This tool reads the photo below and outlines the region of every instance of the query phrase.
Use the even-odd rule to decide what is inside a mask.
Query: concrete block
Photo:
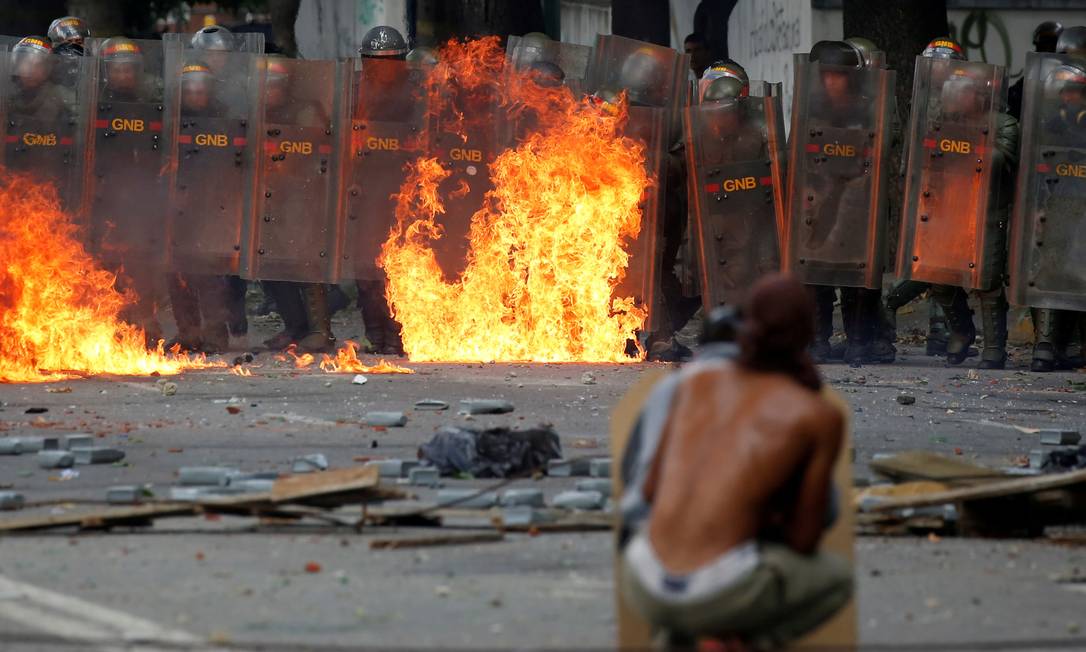
[[[1034,469],[1041,469],[1043,466],[1047,458],[1047,453],[1042,450],[1031,450],[1029,453],[1029,468]]]
[[[11,491],[0,491],[0,511],[12,511],[20,509],[25,505],[25,499],[23,495],[19,493]]]
[[[241,474],[237,469],[226,467],[181,467],[178,472],[179,484],[186,487],[197,486],[227,486],[233,478]]]
[[[96,441],[92,435],[82,434],[73,434],[64,436],[63,441],[63,450],[70,450],[77,447],[93,447]]]
[[[400,473],[402,478],[409,478],[412,470],[422,466],[422,463],[418,460],[403,460]]]
[[[60,438],[55,437],[43,437],[42,440],[42,444],[40,450],[60,450],[62,447]]]
[[[502,521],[505,526],[520,527],[543,524],[549,521],[545,513],[526,505],[521,506],[505,507],[502,510]]]
[[[192,502],[197,500],[204,495],[205,487],[171,487],[169,494],[170,500],[181,502]]]
[[[500,399],[468,399],[460,401],[460,408],[459,413],[466,415],[499,414],[509,413],[514,411],[514,406],[511,402]]]
[[[403,427],[407,421],[406,415],[402,412],[368,412],[364,418],[364,423],[369,426],[398,427]]]
[[[589,491],[585,492],[581,491],[565,491],[554,497],[552,503],[553,507],[574,510],[598,510],[602,509],[607,499],[599,492]]]
[[[106,501],[110,504],[137,504],[142,502],[144,497],[148,490],[146,487],[136,485],[113,486],[106,491]]]
[[[599,458],[590,460],[589,476],[597,478],[610,478],[611,474],[611,468],[612,462],[610,458]]]
[[[612,494],[612,480],[603,478],[592,478],[578,481],[575,485],[575,490],[585,492],[598,492],[609,498]]]
[[[305,473],[328,470],[329,466],[326,456],[317,452],[316,454],[311,454],[295,459],[292,464],[292,473]]]
[[[108,447],[93,446],[89,447],[75,447],[70,450],[74,458],[76,464],[84,465],[97,464],[111,464],[123,460],[126,454],[123,451]]]
[[[590,460],[584,459],[571,460],[559,459],[548,461],[547,475],[553,477],[584,477],[589,476],[591,467]]]
[[[446,489],[438,492],[437,501],[439,505],[447,505],[454,508],[471,509],[488,509],[494,507],[498,501],[498,496],[496,492],[486,492],[479,495],[477,489]]]
[[[440,484],[440,475],[437,467],[427,466],[418,466],[409,470],[408,476],[409,484],[414,486],[435,487]]]
[[[545,507],[545,502],[543,493],[540,489],[526,488],[524,489],[512,489],[504,491],[500,497],[499,504],[504,507],[514,507],[518,506],[537,507]]]
[[[29,452],[24,446],[20,438],[16,437],[6,437],[4,438],[0,438],[0,455],[20,455]]]
[[[250,478],[246,479],[232,479],[228,487],[231,489],[236,489],[238,493],[264,493],[271,492],[275,481],[270,479]]]
[[[385,459],[383,460],[373,460],[365,463],[365,466],[374,466],[378,468],[380,477],[387,478],[398,478],[402,476],[403,471],[404,461],[400,459]]]
[[[69,468],[74,465],[75,459],[72,453],[68,451],[39,451],[37,456],[39,467],[47,469],[58,468]]]
[[[1064,446],[1069,446],[1078,445],[1081,440],[1081,436],[1078,431],[1062,429],[1040,429],[1039,434],[1041,445]]]

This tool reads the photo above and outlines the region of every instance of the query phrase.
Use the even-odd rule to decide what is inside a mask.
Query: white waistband
[[[702,567],[687,574],[670,573],[660,562],[649,540],[646,532],[642,531],[631,540],[625,551],[626,560],[649,593],[659,600],[672,603],[687,603],[699,601],[712,594],[728,588],[742,579],[756,567],[759,561],[758,545],[754,540],[737,545]]]

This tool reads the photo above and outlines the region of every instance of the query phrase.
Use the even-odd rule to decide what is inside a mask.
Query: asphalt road
[[[163,649],[162,642],[258,644],[283,649],[330,646],[481,648],[486,647],[607,647],[614,638],[609,534],[510,535],[504,542],[445,548],[370,551],[367,540],[381,533],[302,527],[255,531],[249,519],[161,521],[152,530],[95,534],[48,533],[0,538],[0,638],[4,649],[86,649],[71,640],[92,640],[97,649]],[[335,468],[351,466],[357,456],[415,457],[416,448],[443,424],[524,426],[550,422],[560,434],[567,455],[607,454],[609,412],[633,383],[664,365],[407,364],[415,375],[370,376],[366,385],[351,384],[352,376],[294,369],[260,355],[249,378],[208,370],[172,378],[178,392],[167,397],[156,378],[100,378],[44,384],[0,385],[0,436],[90,433],[127,453],[124,465],[81,466],[75,479],[37,468],[33,456],[0,457],[0,482],[33,500],[99,497],[112,485],[150,483],[158,490],[171,485],[180,466],[227,465],[250,471],[288,471],[293,457],[320,451]],[[917,644],[933,649],[949,643],[992,642],[1033,650],[1042,642],[1085,647],[1086,549],[1040,542],[906,538],[860,538],[857,543],[861,641],[870,644]],[[826,366],[825,375],[853,406],[857,476],[868,477],[866,463],[876,453],[920,448],[999,467],[1013,465],[1039,444],[1009,425],[1086,427],[1086,410],[1078,373],[1031,375],[1020,350],[1007,371],[970,373],[971,364],[951,369],[907,346],[902,360],[893,366]],[[461,398],[505,398],[516,404],[513,414],[467,420],[454,414]],[[358,425],[370,410],[404,410],[410,419],[405,427],[380,430]],[[414,412],[415,400],[437,398],[454,404],[447,412]],[[572,487],[573,479],[550,478],[535,483],[549,494]],[[118,639],[160,641],[155,646],[125,648]],[[354,335],[356,323],[337,324],[341,337]],[[447,480],[445,486],[482,486],[483,481]],[[914,405],[898,404],[901,393],[916,397]],[[592,373],[596,384],[583,384],[584,373]],[[64,504],[39,511],[75,509]],[[305,571],[312,561],[321,572]]]

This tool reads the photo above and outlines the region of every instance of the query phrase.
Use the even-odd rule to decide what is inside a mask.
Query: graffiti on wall
[[[980,60],[985,62],[1004,66],[1011,77],[1022,75],[1021,71],[1010,72],[1014,58],[1014,53],[1009,33],[1000,15],[995,11],[980,9],[969,11],[959,26],[956,22],[950,22],[950,32],[962,45],[967,58]],[[995,49],[993,45],[998,43],[1003,55],[1001,60],[994,59]]]
[[[787,11],[792,5],[786,0],[770,0],[754,3],[752,13],[753,25],[750,31],[751,48],[749,53],[752,58],[762,54],[781,52],[792,52],[800,48],[801,40],[801,16],[793,11]]]

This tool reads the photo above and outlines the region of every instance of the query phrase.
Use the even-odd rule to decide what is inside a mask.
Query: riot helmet
[[[849,44],[842,41],[823,41],[814,44],[807,58],[812,62],[817,62],[824,65],[829,65],[856,68],[862,68],[863,62],[858,49]]]
[[[413,49],[406,55],[406,61],[413,67],[420,67],[436,65],[438,62],[437,52],[433,48],[421,46]]]
[[[222,51],[231,52],[236,50],[237,46],[235,37],[229,29],[218,25],[211,25],[198,30],[193,36],[191,40],[191,45],[193,49],[209,51]]]
[[[51,23],[48,32],[48,37],[54,46],[67,43],[77,43],[81,48],[86,38],[90,37],[90,31],[83,19],[73,16],[66,16],[55,20]]]
[[[733,103],[737,100],[749,96],[749,85],[741,80],[733,77],[719,77],[708,84],[701,101],[707,103],[711,102],[724,103]]]
[[[711,84],[716,80],[722,78],[730,78],[738,81],[749,90],[749,76],[743,67],[739,64],[729,59],[715,62],[706,69],[698,83],[698,90],[699,98],[704,101],[706,91]]]
[[[394,28],[389,26],[378,26],[371,29],[363,36],[362,45],[359,49],[359,55],[364,58],[398,58],[403,59],[408,53],[408,46],[402,34]]]
[[[947,78],[943,83],[941,96],[943,114],[976,115],[986,112],[989,108],[991,80],[984,70],[969,65],[965,63],[951,70]]]
[[[139,46],[133,41],[124,37],[114,37],[107,40],[102,44],[98,54],[103,64],[106,85],[112,92],[129,93],[135,93],[142,77],[143,55]]]
[[[210,67],[202,61],[191,61],[183,66],[181,73],[181,96],[182,110],[187,113],[199,113],[207,110],[210,105],[214,87],[214,76]]]
[[[543,59],[546,44],[552,40],[546,35],[538,32],[533,32],[523,35],[520,41],[517,45],[517,61],[521,66],[526,67],[535,62]]]
[[[531,80],[541,87],[551,88],[560,87],[565,79],[565,74],[561,67],[554,63],[547,61],[534,61],[528,67],[527,74]]]
[[[1053,69],[1047,76],[1044,82],[1044,90],[1046,99],[1055,101],[1064,106],[1073,105],[1080,106],[1086,103],[1086,68],[1073,64],[1062,64]]]
[[[626,59],[621,68],[619,83],[627,90],[631,104],[652,105],[659,105],[660,94],[663,90],[664,72],[661,68],[661,62],[651,48],[643,47],[635,51],[630,57]]]
[[[1038,52],[1049,53],[1056,52],[1057,43],[1063,29],[1062,23],[1055,21],[1047,21],[1038,25],[1034,31],[1032,41],[1035,51]]]
[[[848,37],[844,42],[855,49],[861,61],[863,67],[870,68],[876,66],[875,54],[880,51],[877,45],[872,41],[863,37]]]
[[[49,79],[53,66],[52,48],[48,40],[39,36],[30,36],[22,38],[13,48],[11,56],[12,62],[12,76],[23,89],[35,89],[40,87]]]
[[[1068,54],[1074,56],[1086,56],[1086,27],[1082,26],[1073,26],[1062,30],[1057,40],[1056,48],[1056,52],[1062,54]]]
[[[927,58],[957,60],[966,60],[962,46],[954,39],[949,37],[940,37],[931,41],[922,52],[921,56]]]
[[[700,340],[701,344],[736,342],[742,325],[742,317],[740,311],[733,305],[722,305],[713,308],[704,319],[704,327]]]

